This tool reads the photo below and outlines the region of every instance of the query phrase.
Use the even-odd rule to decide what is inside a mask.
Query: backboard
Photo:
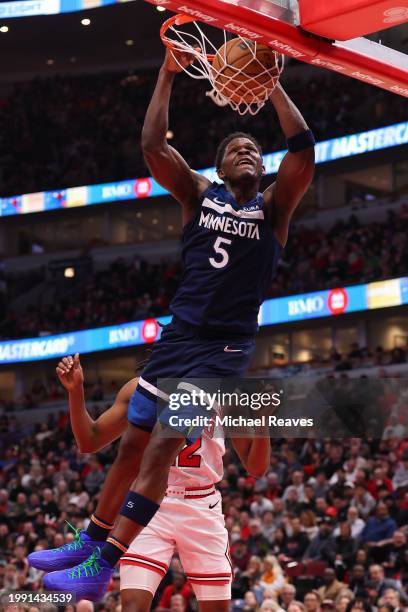
[[[302,12],[307,2],[317,4],[317,0],[147,0],[152,4],[163,7],[171,11],[192,16],[198,21],[268,45],[283,54],[301,61],[337,72],[403,96],[408,97],[408,55],[362,37],[342,41],[330,39],[306,30],[301,22]],[[385,23],[383,27],[389,27],[398,23],[408,22],[408,0],[400,0],[400,14],[389,17],[396,19]],[[366,0],[337,0],[336,5],[344,4],[344,11],[353,4],[364,4]],[[374,10],[374,5],[379,6],[390,0],[370,0],[368,10]],[[347,31],[345,15],[337,15],[337,30],[344,19],[344,31]],[[314,30],[320,25],[314,14],[314,20],[311,26]],[[329,22],[328,29],[336,29]],[[322,6],[335,3],[321,2]],[[348,12],[348,24],[352,20]]]

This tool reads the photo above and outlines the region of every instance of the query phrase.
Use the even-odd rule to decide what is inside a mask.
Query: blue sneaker
[[[60,570],[69,568],[79,564],[86,560],[92,554],[96,547],[102,547],[105,542],[96,542],[83,532],[76,529],[70,525],[74,531],[75,537],[73,541],[58,548],[33,552],[27,556],[29,565],[37,569],[48,572]]]
[[[55,571],[48,574],[43,578],[44,587],[48,590],[58,592],[69,592],[75,594],[77,601],[84,599],[95,601],[100,601],[103,597],[109,584],[113,572],[113,568],[105,560],[100,557],[100,549],[98,546],[89,558],[84,562],[72,568],[59,571]]]

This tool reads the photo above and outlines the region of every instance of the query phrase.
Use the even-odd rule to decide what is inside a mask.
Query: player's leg
[[[199,612],[230,612],[230,606],[231,600],[226,600],[202,601],[202,600],[198,602],[199,606]],[[126,612],[131,612],[130,610]]]
[[[151,520],[158,510],[165,493],[167,487],[169,471],[178,454],[185,444],[185,437],[177,432],[172,432],[172,437],[163,436],[163,426],[157,422],[143,457],[138,477],[133,483],[125,501],[122,506],[120,516],[112,534],[102,552],[102,557],[108,560],[114,566],[120,556],[119,551],[109,557],[107,548],[109,543],[115,546],[115,541],[124,544],[127,548],[129,544]]]
[[[129,424],[128,428],[122,437],[117,456],[108,473],[103,487],[97,507],[86,530],[82,532],[76,531],[74,541],[67,544],[57,549],[39,551],[29,554],[28,559],[31,566],[49,572],[72,567],[84,561],[92,554],[96,547],[102,547],[109,533],[113,527],[113,523],[118,513],[125,496],[139,469],[144,450],[147,446],[151,433]]]
[[[156,406],[154,402],[144,396],[138,386],[130,399],[128,407],[128,416],[129,426],[121,440],[117,456],[114,463],[109,471],[94,514],[87,529],[87,535],[94,540],[105,541],[111,529],[130,486],[138,474],[144,452],[148,444],[156,419]],[[103,524],[108,528],[103,530]],[[101,529],[98,528],[102,521]]]
[[[94,514],[91,520],[95,517],[111,525],[111,529],[118,514],[121,505],[129,487],[137,475],[140,467],[144,451],[148,444],[151,434],[149,431],[145,431],[129,423],[128,428],[122,438],[119,447],[117,456],[108,473]],[[101,539],[106,540],[108,533],[98,533],[95,529],[95,535],[94,539]],[[92,523],[86,531],[92,538],[94,534]],[[99,536],[106,536],[102,538]]]
[[[122,612],[149,612],[153,598],[162,580],[168,571],[170,562],[175,550],[175,542],[173,536],[174,521],[168,507],[169,505],[165,501],[152,521],[132,543],[127,552],[121,559],[120,566],[120,588]]]
[[[184,570],[198,600],[200,612],[228,612],[230,608],[231,596],[232,570],[228,552],[229,548],[228,533],[225,527],[224,517],[222,513],[222,500],[221,495],[218,491],[205,498],[181,500],[176,502],[179,507],[179,514],[186,516],[182,529],[176,530],[176,544]]]
[[[180,450],[185,444],[185,438],[179,434],[176,438],[165,438],[160,434],[162,427],[157,424],[144,453],[138,479],[133,484],[121,508],[121,515],[112,533],[102,548],[97,547],[89,558],[68,570],[53,571],[44,577],[44,586],[50,591],[64,591],[75,592],[77,597],[97,601],[101,599],[110,581],[113,569],[121,557],[127,550],[131,542],[144,528],[152,519],[160,507],[160,503],[165,494],[170,468]]]
[[[145,590],[137,589],[126,589],[121,591],[121,612],[150,612],[151,606],[153,599],[153,595],[149,592]]]

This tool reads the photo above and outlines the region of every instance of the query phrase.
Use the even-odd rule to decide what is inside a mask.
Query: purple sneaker
[[[30,566],[48,572],[70,568],[87,560],[94,551],[96,547],[102,547],[105,542],[98,542],[93,540],[82,531],[75,529],[75,537],[73,541],[58,548],[47,550],[37,551],[29,554],[27,558]]]
[[[105,560],[100,557],[100,549],[98,546],[89,558],[84,562],[72,568],[59,571],[55,571],[44,576],[43,581],[44,587],[48,590],[58,592],[69,592],[75,594],[77,601],[84,599],[95,601],[100,601],[103,597],[109,584],[114,569]]]

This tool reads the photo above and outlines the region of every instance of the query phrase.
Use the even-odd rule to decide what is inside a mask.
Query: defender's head
[[[233,183],[249,180],[259,181],[265,174],[265,169],[263,165],[261,146],[255,138],[249,134],[241,132],[236,132],[231,134],[222,141],[218,147],[215,162],[217,173],[220,179],[224,181],[229,181]]]

